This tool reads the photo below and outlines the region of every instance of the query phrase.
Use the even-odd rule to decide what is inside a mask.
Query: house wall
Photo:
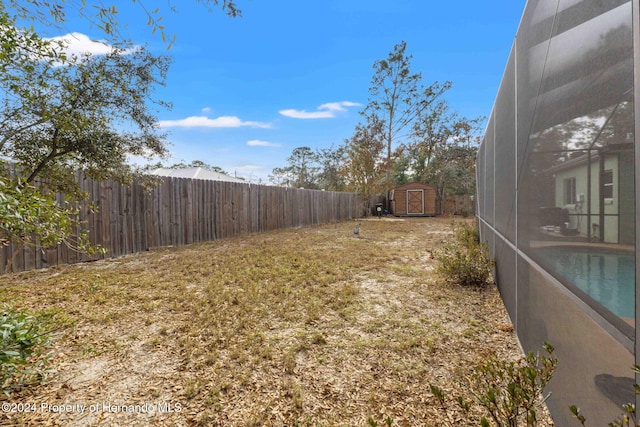
[[[587,160],[578,165],[555,173],[555,206],[566,209],[569,214],[570,227],[578,230],[581,236],[587,236],[591,233],[597,239],[599,232],[598,228],[601,224],[600,211],[600,187],[601,183],[600,176],[600,157],[594,156],[591,161],[589,168]],[[618,161],[619,155],[605,155],[603,169],[612,171],[613,191],[613,198],[603,199],[604,217],[604,243],[619,243],[619,205],[620,201],[619,192],[619,172]],[[576,195],[583,200],[570,204],[565,204],[565,180],[575,178],[576,188]]]
[[[634,376],[631,366],[640,363],[636,350],[638,279],[640,269],[635,261],[635,248],[640,239],[635,224],[639,222],[637,192],[640,187],[640,156],[635,149],[640,119],[634,104],[640,100],[636,87],[640,84],[640,10],[640,2],[625,0],[528,0],[511,50],[477,158],[477,209],[481,240],[486,241],[497,263],[493,274],[524,351],[538,352],[546,340],[555,346],[559,365],[547,391],[553,393],[547,402],[557,427],[574,426],[576,422],[568,408],[571,404],[581,408],[589,426],[607,425],[620,415],[623,403],[639,404],[633,390]],[[549,223],[550,213],[561,215],[559,207],[564,206],[562,180],[571,175],[576,177],[576,192],[585,194],[580,225],[575,205],[570,220],[580,231],[578,234]],[[603,169],[613,169],[613,197],[606,203],[599,203],[602,187],[599,181]],[[586,184],[587,166],[579,166],[576,160],[588,153],[603,155],[604,161],[591,166],[591,185]],[[600,225],[603,217],[605,229],[604,240],[590,230],[594,223]]]
[[[619,183],[618,198],[619,220],[621,224],[627,224],[619,234],[620,244],[633,246],[635,243],[635,237],[636,233],[635,226],[635,197],[624,197],[635,192],[635,187],[634,158],[631,156],[619,156],[619,164],[618,185]]]

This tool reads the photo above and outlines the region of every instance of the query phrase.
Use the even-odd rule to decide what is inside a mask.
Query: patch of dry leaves
[[[480,290],[444,285],[434,274],[429,252],[451,236],[449,218],[363,219],[359,235],[353,235],[354,222],[258,234],[183,248],[169,248],[112,260],[3,277],[0,301],[14,301],[18,307],[53,314],[58,324],[67,325],[54,335],[51,366],[57,371],[45,384],[23,391],[4,403],[35,403],[36,412],[23,413],[0,412],[2,425],[57,426],[195,426],[366,426],[370,418],[380,423],[389,416],[397,426],[440,426],[443,414],[429,391],[429,384],[456,391],[471,366],[492,355],[512,359],[522,356],[496,287]]]

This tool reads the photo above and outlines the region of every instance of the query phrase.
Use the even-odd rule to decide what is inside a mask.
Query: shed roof
[[[180,178],[202,179],[204,180],[221,181],[232,182],[247,183],[244,180],[213,171],[200,167],[190,167],[186,168],[175,169],[165,168],[159,168],[149,172],[149,174],[161,176]]]

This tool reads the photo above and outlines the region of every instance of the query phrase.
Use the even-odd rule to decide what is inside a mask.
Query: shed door
[[[424,190],[420,189],[421,190],[407,190],[407,214],[424,214]]]

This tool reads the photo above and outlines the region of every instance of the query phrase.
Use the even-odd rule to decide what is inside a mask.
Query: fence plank
[[[358,217],[363,212],[361,199],[353,194],[230,182],[195,180],[180,178],[166,178],[153,189],[147,190],[139,183],[125,185],[112,181],[98,182],[77,173],[77,178],[81,189],[89,194],[89,201],[95,205],[96,211],[89,210],[86,204],[80,206],[80,216],[88,230],[92,243],[100,245],[108,250],[105,256],[98,255],[91,257],[80,255],[62,245],[55,248],[32,248],[19,251],[13,263],[12,272],[108,257],[114,257],[147,250],[152,247],[188,244],[214,240],[254,232],[324,223]],[[3,268],[16,245],[0,247],[0,262]],[[64,195],[57,195],[58,203],[64,202]]]

